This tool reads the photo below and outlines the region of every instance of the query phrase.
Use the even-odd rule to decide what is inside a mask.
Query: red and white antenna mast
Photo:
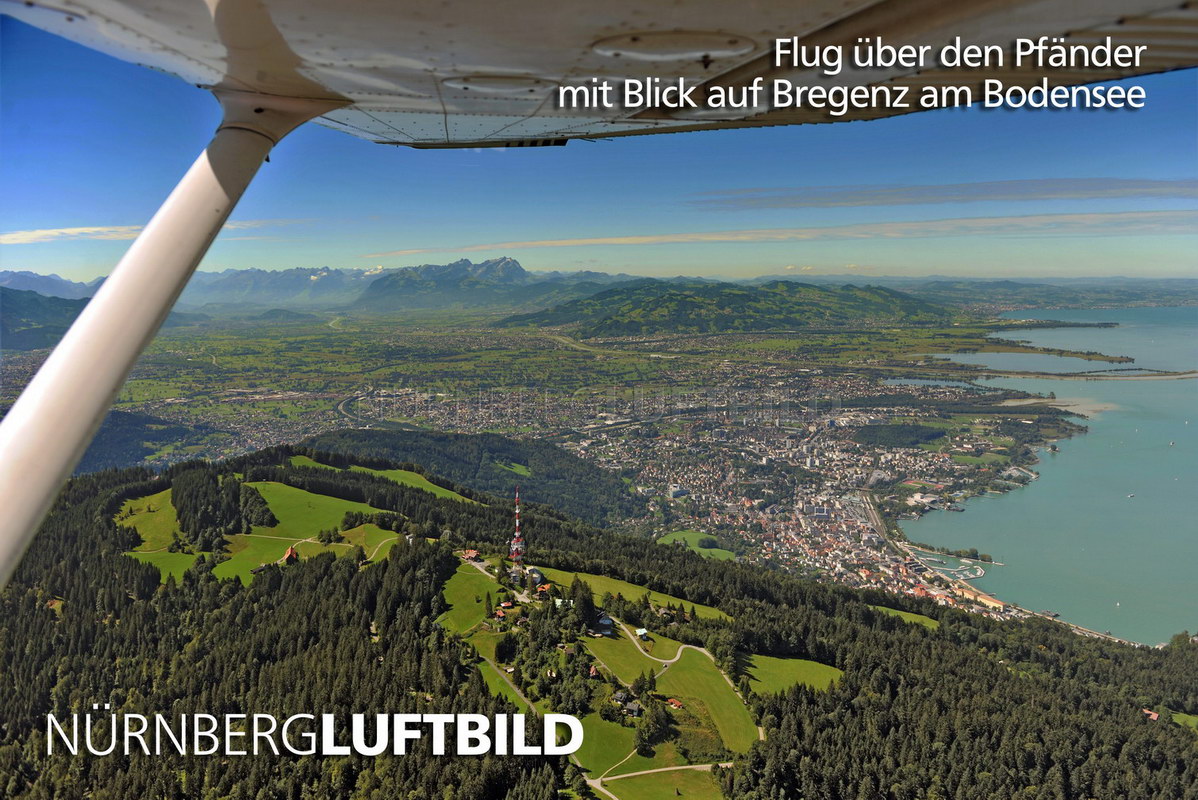
[[[516,569],[522,569],[525,549],[525,544],[520,525],[520,504],[519,487],[517,486],[515,492],[515,529],[513,537],[510,544],[509,557],[511,561],[515,564]]]

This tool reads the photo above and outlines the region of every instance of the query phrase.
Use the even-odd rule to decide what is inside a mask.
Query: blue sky
[[[1045,276],[1117,275],[1194,276],[1198,270],[1198,71],[1143,78],[1148,107],[1135,112],[959,110],[915,114],[877,122],[629,138],[538,150],[420,151],[376,145],[310,124],[280,143],[232,217],[240,223],[222,234],[200,269],[399,266],[511,255],[531,269],[589,269],[655,275],[803,274]],[[0,16],[0,266],[88,279],[107,273],[209,139],[220,115],[210,95],[177,79],[122,63]]]

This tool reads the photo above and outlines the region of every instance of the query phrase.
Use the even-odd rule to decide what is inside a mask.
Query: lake
[[[932,512],[920,520],[901,523],[908,538],[953,549],[975,547],[1004,563],[972,583],[995,596],[1033,610],[1049,610],[1076,624],[1148,644],[1163,642],[1182,629],[1198,633],[1198,380],[1114,380],[994,379],[986,384],[1114,406],[1085,420],[1090,432],[1059,442],[1059,453],[1041,452],[1040,479],[1000,497],[971,498],[963,514]],[[1020,311],[1006,315],[1011,318],[1120,323],[1118,328],[1033,329],[1004,333],[1003,338],[1021,339],[1042,346],[1133,356],[1134,364],[1081,361],[1084,370],[1134,366],[1177,371],[1198,369],[1198,307],[1084,310]],[[954,356],[956,360],[995,368],[1058,372],[1075,371],[1078,360],[1036,355],[971,353]]]

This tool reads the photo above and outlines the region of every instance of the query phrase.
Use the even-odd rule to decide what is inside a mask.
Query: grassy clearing
[[[594,711],[581,718],[584,731],[583,743],[575,755],[581,765],[590,772],[592,777],[598,777],[633,751],[635,733],[633,728],[604,720]]]
[[[346,512],[353,511],[368,514],[383,512],[366,504],[312,493],[280,483],[272,482],[254,482],[247,485],[257,488],[278,520],[278,525],[269,528],[258,526],[253,527],[253,534],[302,539],[314,536],[321,530],[339,527]]]
[[[430,493],[442,498],[456,500],[461,502],[479,504],[475,501],[467,498],[458,493],[432,483],[422,475],[413,471],[397,469],[387,470],[376,470],[363,467],[353,466],[351,470],[380,476],[391,480],[397,483],[419,489]]]
[[[666,660],[673,658],[681,647],[681,643],[670,638],[653,633],[649,633],[647,638],[641,642],[641,647],[648,653],[655,658]]]
[[[799,683],[821,690],[827,689],[843,675],[842,671],[834,667],[810,660],[795,658],[780,658],[761,655],[753,655],[748,658],[748,673],[753,691],[758,694],[766,694],[779,693]]]
[[[171,490],[167,489],[152,495],[126,501],[118,515],[118,525],[134,528],[143,541],[139,546],[127,554],[145,563],[153,565],[159,570],[162,582],[166,582],[168,576],[172,576],[178,581],[198,556],[192,553],[174,553],[166,551],[175,533],[179,531],[177,516],[171,500]]]
[[[681,598],[652,591],[625,581],[592,574],[571,572],[541,567],[542,572],[552,581],[563,587],[568,587],[576,575],[589,584],[598,602],[605,593],[620,595],[629,600],[637,600],[647,593],[652,604],[659,606],[670,604],[683,607],[688,610],[693,605],[699,617],[727,620],[729,616],[716,608],[687,601]]]
[[[526,477],[531,476],[532,473],[530,468],[526,465],[515,462],[502,462],[496,461],[497,466],[512,472],[518,475]]]
[[[454,575],[447,581],[442,593],[451,608],[438,618],[438,622],[448,630],[464,634],[484,620],[485,614],[485,599],[488,591],[495,603],[500,588],[497,582],[471,565],[463,563],[459,565]]]
[[[920,624],[932,630],[936,630],[940,625],[939,621],[923,615],[899,610],[881,606],[870,606],[876,610],[902,618],[905,622]]]
[[[342,531],[343,540],[351,546],[361,546],[369,559],[376,560],[384,557],[399,537],[398,533],[380,528],[372,523]]]
[[[126,554],[155,567],[160,571],[161,582],[165,583],[169,575],[177,581],[181,580],[183,573],[196,561],[197,554],[160,552],[148,553],[133,551]]]
[[[143,543],[135,548],[136,552],[146,553],[164,550],[170,545],[173,535],[179,531],[177,516],[171,500],[171,490],[169,489],[140,498],[126,501],[118,514],[118,518],[127,514],[131,515],[118,521],[118,525],[134,528],[143,539]]]
[[[673,742],[665,742],[654,747],[654,756],[646,757],[634,753],[625,761],[610,770],[609,777],[628,774],[640,771],[689,764],[688,760],[681,755]]]
[[[488,659],[495,660],[497,644],[502,635],[501,633],[480,629],[471,633],[467,638],[470,644],[483,656]]]
[[[477,501],[471,500],[454,491],[436,485],[417,472],[399,469],[385,470],[379,470],[355,465],[350,467],[351,471],[361,472],[386,478],[400,484],[426,491],[438,497],[470,503],[477,503]],[[307,456],[298,455],[291,457],[290,462],[291,466],[306,467],[312,467],[336,470],[337,468],[316,461]]]
[[[280,560],[289,546],[295,545],[302,558],[310,557],[326,551],[342,556],[348,553],[356,542],[344,542],[327,546],[314,541],[304,541],[315,536],[321,530],[339,527],[345,513],[350,510],[365,513],[376,513],[380,510],[366,504],[315,494],[280,483],[270,482],[255,482],[247,484],[258,489],[279,522],[273,527],[254,526],[252,533],[227,537],[229,558],[214,569],[214,575],[221,578],[238,577],[247,584],[252,576],[250,571],[261,564]],[[364,526],[355,530],[354,539],[360,535],[362,543],[371,542],[377,546],[388,533],[374,526]],[[387,543],[377,554],[382,555],[391,546]]]
[[[683,530],[664,535],[657,540],[658,544],[669,545],[679,541],[685,542],[688,548],[706,557],[722,560],[735,560],[735,554],[731,551],[720,548],[703,547],[699,546],[699,542],[705,539],[712,538],[710,534],[692,530]]]
[[[497,670],[484,660],[477,665],[492,695],[506,698],[515,706],[522,711],[526,710],[533,711],[520,697],[508,682],[499,674]]]
[[[1198,732],[1198,715],[1187,714],[1180,712],[1170,712],[1174,722],[1182,726],[1191,728]]]
[[[625,778],[604,783],[604,788],[622,800],[662,800],[666,798],[681,797],[693,800],[721,800],[723,795],[714,778],[709,771],[684,769]]]
[[[295,538],[285,539],[251,535],[237,535],[226,538],[228,551],[230,558],[215,567],[212,574],[219,578],[239,577],[247,585],[253,577],[250,570],[264,563],[276,562],[283,557],[288,547],[297,543]]]
[[[615,635],[601,638],[587,638],[583,640],[586,647],[611,670],[620,681],[628,685],[642,673],[650,673],[658,671],[663,665],[643,655],[634,643],[617,628]]]
[[[709,657],[698,651],[687,649],[677,661],[668,667],[657,679],[658,692],[667,697],[676,697],[689,707],[697,705],[706,710],[714,723],[725,746],[733,752],[745,753],[757,738],[756,726],[747,708]]]

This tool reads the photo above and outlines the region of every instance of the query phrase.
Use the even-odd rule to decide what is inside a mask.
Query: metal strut
[[[79,461],[140,354],[152,338],[274,144],[302,123],[347,103],[343,100],[284,98],[217,90],[224,117],[211,142],[165,201],[42,366],[0,424],[0,588],[7,583],[61,487]]]

